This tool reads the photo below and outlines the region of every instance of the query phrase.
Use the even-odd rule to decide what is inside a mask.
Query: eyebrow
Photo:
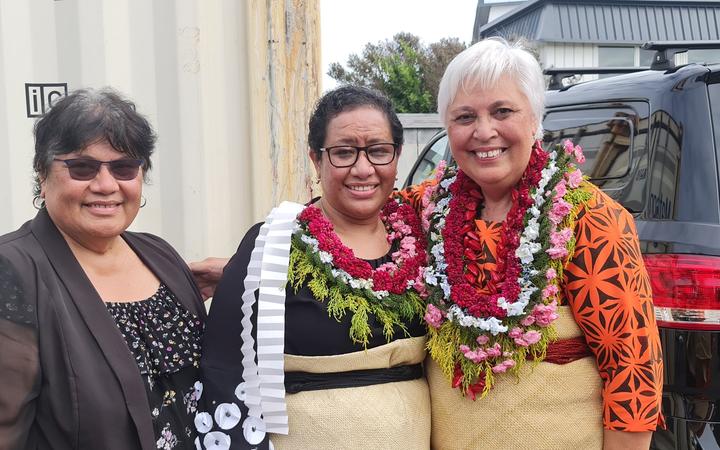
[[[518,110],[519,106],[510,100],[506,99],[500,99],[490,104],[489,107],[491,109],[496,108],[502,106],[506,106],[511,107]],[[471,106],[462,105],[448,111],[451,113],[470,112],[474,112],[476,108],[469,107]]]

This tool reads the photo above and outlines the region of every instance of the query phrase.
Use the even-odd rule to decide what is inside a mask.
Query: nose
[[[375,169],[374,165],[368,159],[366,151],[360,151],[357,160],[351,169],[354,175],[360,178],[366,178],[370,176],[374,173]]]
[[[90,184],[90,188],[95,192],[106,194],[108,194],[116,191],[119,187],[117,181],[110,172],[109,168],[106,164],[102,164],[98,172],[95,177]]]
[[[484,142],[488,141],[497,136],[497,131],[493,119],[489,117],[478,116],[475,122],[473,133],[473,136],[478,140]]]

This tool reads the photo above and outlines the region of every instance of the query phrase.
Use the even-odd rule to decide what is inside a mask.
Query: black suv
[[[663,408],[668,430],[657,430],[651,449],[720,449],[720,98],[720,64],[691,64],[672,68],[663,52],[673,50],[659,44],[655,61],[666,68],[637,72],[578,84],[547,92],[546,113],[543,122],[546,146],[569,139],[582,146],[587,161],[581,167],[594,183],[623,205],[634,215],[653,290],[655,309],[663,345],[665,369]],[[406,185],[417,183],[428,177],[439,161],[450,158],[447,136],[443,130],[435,136],[422,152],[410,173]]]

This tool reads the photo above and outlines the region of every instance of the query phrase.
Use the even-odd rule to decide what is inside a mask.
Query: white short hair
[[[539,64],[533,55],[519,42],[511,44],[501,37],[491,37],[478,42],[468,48],[456,56],[448,65],[439,86],[437,99],[438,107],[438,112],[443,123],[447,127],[448,123],[447,110],[457,94],[458,89],[471,89],[475,87],[486,89],[494,87],[502,76],[509,76],[517,82],[521,90],[527,97],[538,125],[536,138],[540,139],[542,135],[542,122],[544,110],[545,92],[545,80]]]

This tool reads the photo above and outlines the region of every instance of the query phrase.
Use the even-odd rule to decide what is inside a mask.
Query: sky
[[[476,0],[320,0],[321,32],[321,50],[323,71],[322,90],[327,91],[336,85],[335,81],[326,74],[331,63],[340,62],[344,67],[350,54],[361,54],[365,44],[391,39],[393,35],[399,32],[408,32],[419,36],[423,44],[430,44],[446,37],[456,37],[467,44],[471,41],[477,4]]]

